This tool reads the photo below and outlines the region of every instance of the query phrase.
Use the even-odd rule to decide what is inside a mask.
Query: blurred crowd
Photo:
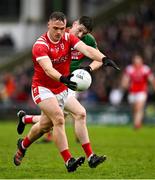
[[[21,64],[23,65],[16,66],[12,72],[1,72],[0,75],[0,104],[2,104],[7,107],[8,106],[12,105],[13,106],[20,105],[20,103],[23,107],[25,105],[31,107],[35,107],[31,97],[31,78],[33,73],[33,69],[31,61],[28,61],[28,62]]]
[[[114,19],[105,24],[101,24],[95,29],[93,34],[95,37],[98,44],[99,49],[112,59],[116,60],[117,64],[121,67],[121,71],[117,72],[113,69],[109,67],[107,68],[101,68],[93,73],[93,83],[88,91],[80,94],[79,99],[82,101],[94,103],[108,103],[109,101],[110,92],[114,89],[119,87],[123,71],[126,66],[131,63],[131,56],[135,51],[140,52],[143,54],[146,64],[150,65],[154,73],[155,71],[155,65],[154,61],[155,55],[155,7],[153,1],[145,1],[139,5],[139,7],[132,8],[132,10],[128,12],[117,15]],[[16,67],[14,71],[10,73],[6,72],[0,74],[0,101],[5,104],[10,103],[26,103],[30,106],[34,106],[31,96],[31,79],[33,71],[32,63],[29,61],[26,63]],[[150,97],[152,92],[150,91]]]

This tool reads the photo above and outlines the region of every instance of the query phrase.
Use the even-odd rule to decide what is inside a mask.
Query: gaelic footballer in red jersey
[[[93,153],[91,146],[87,129],[86,124],[86,112],[84,107],[79,103],[77,99],[72,102],[72,106],[66,104],[68,95],[67,89],[68,87],[73,90],[76,90],[77,83],[70,81],[71,76],[69,73],[70,64],[71,48],[75,48],[86,56],[94,60],[101,62],[106,66],[111,66],[116,69],[118,69],[117,65],[98,50],[86,45],[75,36],[67,33],[65,33],[66,23],[66,18],[62,12],[54,12],[50,17],[48,24],[48,32],[39,39],[34,45],[32,51],[33,55],[34,69],[34,75],[32,83],[32,95],[35,103],[37,103],[42,112],[40,117],[40,121],[33,125],[28,134],[25,138],[18,141],[18,149],[14,157],[14,161],[15,165],[20,165],[23,158],[25,154],[26,149],[36,140],[41,137],[44,133],[49,131],[53,126],[53,139],[61,155],[64,160],[68,172],[75,171],[80,165],[84,163],[85,158],[81,157],[77,159],[73,158],[69,149],[65,129],[65,123],[63,111],[64,106],[71,114],[75,115],[75,125],[76,133],[81,143],[83,149],[88,159],[88,163],[91,168],[94,168],[98,165],[105,161],[106,156],[98,156]]]
[[[148,89],[148,81],[151,83],[155,90],[155,81],[154,76],[149,66],[143,64],[143,59],[141,55],[137,54],[132,57],[133,62],[132,64],[127,66],[125,70],[124,75],[122,81],[122,85],[124,88],[128,88],[128,92],[129,92],[128,96],[128,100],[131,105],[133,110],[133,114],[134,126],[135,128],[139,128],[141,127],[144,114],[144,107],[147,99]]]
[[[81,16],[81,17],[73,22],[72,26],[66,29],[65,32],[67,32],[74,35],[82,40],[85,44],[89,45],[94,48],[98,47],[97,46],[95,39],[89,34],[92,30],[93,26],[93,19],[89,17],[85,16]],[[71,50],[71,57],[72,61],[70,65],[70,69],[71,73],[74,69],[77,69],[81,67],[81,63],[89,58],[80,59],[84,57],[85,57],[82,53],[73,48]],[[30,123],[28,124],[33,123],[31,124],[38,122],[40,119],[37,114],[36,116],[33,115],[27,116],[28,115],[24,116],[23,121],[24,123],[19,123],[18,127],[17,125],[17,130],[20,135],[23,131],[25,127],[25,124]],[[87,69],[88,72],[92,70],[93,71],[97,69],[102,66],[103,63],[102,62],[92,61],[89,65]],[[45,134],[44,139],[43,137],[43,142],[49,142],[53,139],[52,138],[50,131],[49,133]],[[71,90],[72,89],[68,89],[68,96],[75,96],[71,98],[77,97],[77,93],[76,92]],[[66,110],[65,112],[65,118],[67,114],[68,114]],[[76,60],[80,61],[78,62],[74,61]],[[72,106],[72,103],[69,104]],[[19,122],[20,122],[20,118],[19,117]],[[71,99],[70,97],[70,101],[72,101]],[[73,120],[74,122],[74,119]]]
[[[69,74],[70,54],[70,48],[75,46],[80,40],[69,35],[65,34],[66,22],[66,18],[64,14],[60,12],[55,12],[51,14],[48,24],[48,32],[39,38],[34,45],[32,50],[34,67],[34,74],[32,82],[32,94],[35,104],[36,102],[42,111],[40,121],[34,125],[32,127],[27,136],[23,139],[19,139],[17,144],[18,148],[16,153],[14,157],[14,165],[20,165],[22,160],[25,155],[26,150],[33,142],[44,134],[44,133],[49,131],[53,125],[53,133],[54,141],[63,159],[64,159],[65,165],[69,173],[70,172],[75,171],[80,165],[84,163],[85,157],[76,158],[78,159],[73,158],[70,152],[64,126],[64,119],[62,109],[64,105],[64,102],[67,96],[67,84],[69,87],[70,83],[75,88],[76,84],[72,82],[67,78]],[[63,81],[59,79],[63,77]],[[63,83],[59,81],[65,82]]]

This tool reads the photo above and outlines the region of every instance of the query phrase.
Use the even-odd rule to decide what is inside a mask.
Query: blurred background
[[[93,82],[89,90],[79,94],[79,99],[86,108],[88,113],[88,122],[91,123],[116,124],[126,124],[132,121],[130,109],[127,100],[127,91],[123,96],[123,100],[119,102],[118,91],[124,68],[131,63],[131,56],[137,51],[142,51],[145,59],[145,63],[149,65],[155,74],[155,1],[153,0],[69,0],[1,0],[0,3],[0,113],[0,120],[9,119],[15,117],[18,110],[23,108],[28,113],[38,114],[39,110],[33,102],[31,96],[31,78],[33,74],[33,65],[31,59],[31,49],[32,45],[41,34],[46,31],[48,17],[54,10],[62,11],[66,14],[70,25],[74,19],[78,19],[81,15],[85,15],[93,17],[95,25],[94,29],[92,33],[96,39],[99,49],[105,54],[115,60],[121,68],[121,72],[117,72],[111,68],[101,68],[93,73]],[[152,87],[150,85],[147,104],[145,110],[145,123],[153,125],[155,124],[155,93]]]

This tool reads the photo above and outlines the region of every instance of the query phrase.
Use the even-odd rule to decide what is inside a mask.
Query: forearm
[[[98,50],[90,46],[88,46],[81,41],[82,42],[79,42],[75,48],[83,54],[91,59],[95,61],[102,62],[102,58],[106,56],[103,54]]]
[[[99,69],[103,64],[102,62],[93,61],[89,66],[90,66],[92,71]]]
[[[153,74],[149,76],[148,80],[151,84],[154,90],[155,90],[155,78]]]
[[[84,49],[85,55],[86,56],[95,61],[97,61],[101,63],[102,63],[102,58],[106,56],[100,52],[100,51],[93,48],[89,46],[88,45],[85,51]]]
[[[121,83],[120,85],[121,89],[126,90],[128,89],[129,83],[129,79],[125,74],[122,78]]]
[[[100,68],[103,64],[103,62],[93,61],[92,61],[89,66],[90,66],[91,70],[94,71]],[[99,49],[97,48],[95,49],[99,51]]]
[[[82,53],[86,56],[95,61],[97,61],[104,64],[102,65],[105,66],[110,66],[117,70],[121,70],[120,69],[114,61],[107,57],[97,49],[93,48],[89,46],[88,46],[81,41],[80,41],[75,48],[76,49]]]
[[[155,79],[151,81],[151,84],[155,92]]]
[[[53,79],[57,81],[59,81],[61,76],[63,75],[59,73],[56,69],[52,68],[45,70],[46,75]]]
[[[40,65],[46,74],[46,75],[55,80],[58,81],[60,80],[61,75],[53,66],[50,59],[48,57],[47,59],[41,60],[39,62]]]

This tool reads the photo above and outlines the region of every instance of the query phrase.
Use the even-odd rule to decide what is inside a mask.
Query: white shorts
[[[66,99],[66,101],[71,97],[75,97],[77,99],[78,97],[78,93],[77,92],[72,90],[68,88],[68,95]],[[65,115],[68,115],[70,113],[68,111],[64,110]]]
[[[78,98],[78,93],[77,92],[72,90],[68,88],[68,97],[73,96],[73,97]]]
[[[137,93],[129,93],[128,98],[128,102],[132,104],[133,103],[140,101],[144,101],[142,102],[146,101],[147,97],[147,93],[145,92],[139,92]]]
[[[59,105],[63,110],[64,108],[64,106],[68,95],[68,91],[66,90],[65,90],[62,92],[58,94],[54,94],[52,91],[47,88],[41,86],[37,86],[39,87],[32,88],[32,96],[33,100],[35,103],[36,104],[37,104],[44,100],[52,97],[56,97],[58,101]]]

